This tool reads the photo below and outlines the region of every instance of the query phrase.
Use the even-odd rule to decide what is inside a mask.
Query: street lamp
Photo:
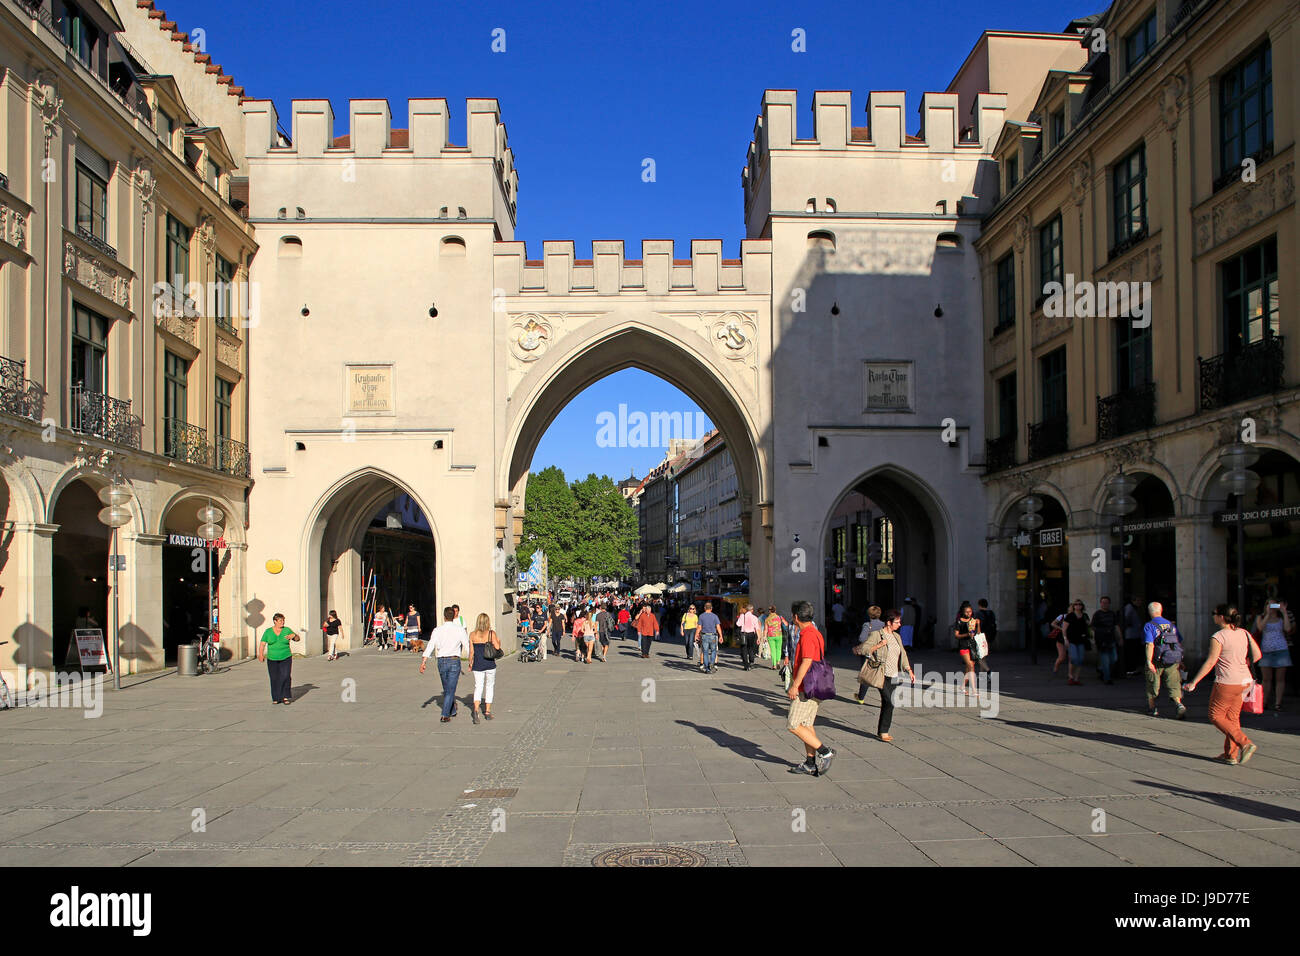
[[[1028,540],[1028,553],[1029,561],[1028,576],[1026,624],[1027,628],[1027,643],[1030,650],[1032,664],[1037,662],[1037,645],[1034,632],[1034,616],[1036,584],[1034,574],[1034,554],[1033,533],[1043,525],[1044,519],[1040,513],[1044,503],[1043,498],[1032,494],[1025,497],[1020,504],[1022,513],[1019,517],[1019,525],[1026,533]]]
[[[1224,449],[1218,459],[1225,470],[1218,480],[1227,492],[1233,494],[1236,500],[1237,548],[1237,605],[1239,613],[1244,616],[1247,612],[1245,605],[1243,501],[1245,496],[1256,489],[1260,482],[1260,476],[1248,467],[1258,461],[1258,454],[1246,444],[1236,443]]]
[[[212,505],[210,501],[207,505],[199,509],[196,515],[201,524],[198,529],[198,535],[207,543],[206,556],[208,587],[207,613],[211,630],[218,631],[216,616],[213,606],[212,581],[212,572],[213,544],[222,536],[224,529],[220,524],[225,516],[222,510]]]
[[[120,651],[118,617],[118,574],[121,564],[117,548],[117,529],[129,523],[132,519],[131,511],[126,507],[131,498],[131,489],[115,480],[98,491],[98,498],[106,506],[98,512],[98,521],[112,529],[110,560],[112,574],[113,606],[112,624],[114,688],[120,691]]]
[[[1135,477],[1125,474],[1121,466],[1120,472],[1106,482],[1108,497],[1103,506],[1103,512],[1119,517],[1120,561],[1121,602],[1127,599],[1125,582],[1126,560],[1124,522],[1124,517],[1137,509],[1139,502],[1131,495],[1139,483]]]

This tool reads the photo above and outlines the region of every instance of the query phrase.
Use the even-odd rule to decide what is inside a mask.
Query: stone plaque
[[[393,367],[389,365],[347,365],[345,369],[345,414],[391,415],[395,413],[393,386]]]
[[[869,361],[864,363],[865,403],[864,412],[912,412],[914,407],[914,384],[913,363],[909,361],[897,361],[885,362]]]

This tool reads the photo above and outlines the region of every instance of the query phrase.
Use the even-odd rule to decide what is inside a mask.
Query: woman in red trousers
[[[1221,604],[1215,608],[1213,616],[1215,623],[1220,629],[1211,637],[1208,656],[1195,678],[1186,685],[1185,691],[1190,694],[1213,667],[1215,680],[1209,703],[1209,719],[1225,736],[1224,752],[1214,759],[1231,765],[1244,764],[1258,749],[1241,730],[1240,717],[1244,694],[1254,683],[1249,666],[1261,659],[1261,652],[1252,635],[1240,625],[1239,609],[1229,604]]]

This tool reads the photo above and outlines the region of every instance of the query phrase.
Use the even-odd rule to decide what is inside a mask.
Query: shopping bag
[[[1253,681],[1246,689],[1243,695],[1243,705],[1240,713],[1260,715],[1264,710],[1264,694],[1262,684]]]

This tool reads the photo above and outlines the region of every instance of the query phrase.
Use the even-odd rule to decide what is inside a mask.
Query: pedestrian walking
[[[405,622],[406,630],[406,637],[408,641],[419,640],[422,638],[422,623],[420,615],[413,603],[408,605],[408,609]]]
[[[979,669],[986,674],[990,669],[987,659],[993,648],[997,633],[997,626],[996,615],[989,607],[988,598],[981,598],[978,602],[978,607],[974,614],[980,620],[981,632],[985,638],[988,653],[981,656],[978,660]]]
[[[878,642],[872,638],[877,632],[885,629],[886,625],[882,618],[882,611],[879,606],[873,604],[867,608],[867,619],[864,623],[858,636],[857,644],[853,648],[854,654],[870,654],[865,649],[868,641],[874,646]],[[859,688],[855,693],[855,699],[860,703],[865,703],[866,685],[860,682]],[[869,655],[863,666],[865,668],[874,659]]]
[[[1259,662],[1263,655],[1251,634],[1240,626],[1240,616],[1235,605],[1221,604],[1214,609],[1213,620],[1219,630],[1211,637],[1207,658],[1197,674],[1185,688],[1188,693],[1194,692],[1200,681],[1213,669],[1215,678],[1209,704],[1209,721],[1225,735],[1224,751],[1214,759],[1232,765],[1245,764],[1258,749],[1241,730],[1240,717],[1245,692],[1254,686],[1250,665]]]
[[[842,643],[845,626],[845,614],[846,608],[837,598],[832,605],[831,612],[830,630],[832,635],[832,639],[835,645]]]
[[[1292,665],[1290,652],[1291,638],[1296,627],[1285,601],[1272,600],[1266,603],[1262,611],[1255,619],[1255,628],[1260,637],[1259,645],[1262,653],[1261,668],[1264,699],[1265,706],[1272,697],[1274,712],[1282,712],[1287,668]]]
[[[1082,684],[1081,678],[1084,662],[1091,638],[1091,626],[1085,610],[1085,603],[1077,598],[1072,604],[1069,612],[1065,617],[1064,630],[1068,647],[1068,684],[1078,686]]]
[[[563,610],[560,607],[556,606],[552,608],[550,619],[550,634],[553,652],[559,656],[561,644],[565,631],[565,626],[566,622]]]
[[[337,645],[342,633],[342,625],[335,610],[330,610],[326,620],[322,626],[328,645],[327,661],[337,661]]]
[[[775,606],[771,605],[763,621],[763,635],[769,646],[772,668],[780,673],[785,621],[777,612]]]
[[[1098,661],[1102,679],[1106,685],[1113,685],[1112,672],[1117,665],[1118,655],[1118,647],[1122,639],[1122,631],[1119,623],[1120,617],[1111,609],[1109,596],[1101,596],[1100,607],[1093,615],[1091,623],[1093,637],[1097,647]]]
[[[1122,624],[1124,640],[1122,665],[1124,674],[1130,677],[1141,676],[1144,672],[1143,660],[1144,624],[1138,598],[1134,595],[1130,595],[1122,610]]]
[[[631,615],[629,609],[626,605],[621,603],[620,608],[618,612],[617,621],[622,639],[626,640],[631,638],[632,633],[631,620]]]
[[[659,623],[650,606],[647,604],[642,606],[635,620],[635,629],[640,637],[641,658],[646,659],[650,656],[649,651],[654,638],[659,633]]]
[[[272,703],[288,705],[292,703],[291,662],[292,654],[291,642],[298,642],[302,639],[285,625],[285,616],[281,613],[276,613],[273,617],[272,626],[264,632],[259,643],[259,659],[267,663]]]
[[[687,660],[692,660],[695,646],[698,642],[698,617],[695,604],[691,604],[686,612],[682,617],[680,627],[680,634],[684,644]]]
[[[975,636],[980,633],[980,622],[974,615],[972,605],[967,601],[963,601],[959,608],[959,614],[953,626],[953,632],[958,653],[962,660],[964,671],[962,681],[963,693],[978,696],[978,690],[976,681],[974,656],[977,652],[975,644]],[[969,681],[969,690],[966,689]]]
[[[1062,613],[1053,619],[1049,627],[1048,637],[1054,639],[1057,652],[1057,656],[1053,664],[1052,675],[1056,675],[1061,664],[1066,664],[1068,669],[1068,642],[1066,636],[1066,614]]]
[[[499,637],[492,628],[489,615],[481,612],[476,619],[475,631],[469,635],[471,650],[471,669],[474,681],[472,723],[478,725],[479,719],[480,701],[483,706],[483,717],[488,720],[492,720],[491,707],[493,702],[496,673],[496,659],[501,653]]]
[[[916,635],[916,626],[920,623],[919,614],[920,608],[911,596],[905,598],[904,604],[900,611],[902,623],[900,630],[900,639],[905,647],[913,646],[913,641]]]
[[[746,671],[750,669],[757,657],[757,645],[760,622],[750,606],[746,605],[744,611],[736,621],[735,626],[739,634],[742,662]]]
[[[575,615],[572,628],[575,645],[575,661],[587,664],[591,662],[593,642],[589,633],[589,623],[586,610],[580,607]]]
[[[1167,690],[1170,698],[1177,708],[1177,719],[1185,719],[1186,709],[1181,700],[1181,683],[1180,668],[1183,658],[1182,639],[1175,623],[1163,617],[1163,608],[1159,602],[1151,602],[1148,606],[1149,621],[1144,627],[1144,636],[1147,677],[1147,711],[1150,716],[1157,716],[1157,702],[1162,684]]]
[[[375,611],[372,622],[373,634],[378,648],[382,650],[388,646],[389,620],[386,605],[380,604]]]
[[[704,611],[699,618],[699,636],[702,658],[701,671],[707,673],[716,673],[716,664],[721,633],[721,620],[713,610],[712,602],[705,602]]]
[[[607,662],[610,634],[613,627],[614,618],[610,611],[608,606],[602,606],[595,618],[595,637],[599,642],[600,650],[597,658],[602,662]]]
[[[794,613],[795,625],[799,630],[799,638],[795,649],[794,672],[787,695],[791,702],[786,727],[804,744],[805,760],[788,768],[791,773],[819,776],[828,773],[834,752],[820,740],[813,728],[820,702],[803,693],[802,684],[812,664],[825,659],[825,639],[812,622],[813,606],[805,601],[798,604]]]
[[[470,656],[470,637],[457,621],[458,616],[454,607],[445,607],[443,613],[443,623],[433,630],[423,654],[419,670],[423,675],[429,656],[435,656],[443,690],[441,722],[447,722],[457,715],[455,693],[461,669],[461,658]]]
[[[890,744],[893,740],[890,732],[894,710],[892,686],[902,669],[906,671],[911,681],[915,685],[915,675],[898,633],[902,623],[898,610],[890,609],[883,614],[881,628],[869,632],[863,631],[869,636],[853,650],[866,658],[859,676],[862,692],[858,699],[859,704],[865,704],[865,691],[868,686],[876,688],[880,696],[880,713],[877,732],[880,740]]]

